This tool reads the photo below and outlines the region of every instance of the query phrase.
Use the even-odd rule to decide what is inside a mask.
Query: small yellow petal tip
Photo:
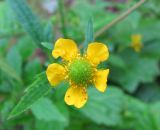
[[[142,35],[140,34],[133,34],[135,35],[131,35],[131,46],[136,52],[140,52],[143,46],[142,41]]]

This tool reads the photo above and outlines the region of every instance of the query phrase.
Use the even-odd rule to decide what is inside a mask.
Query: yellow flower
[[[131,40],[132,40],[131,46],[136,52],[140,52],[141,48],[142,50],[143,45],[141,41],[142,37],[140,34],[135,34],[131,36]]]
[[[109,73],[109,69],[101,70],[97,70],[96,68],[99,63],[105,61],[109,56],[109,54],[107,46],[101,43],[96,43],[98,42],[91,43],[88,45],[88,49],[86,50],[86,54],[81,56],[76,44],[73,40],[60,38],[56,42],[54,48],[52,52],[53,57],[56,58],[60,57],[64,60],[63,61],[61,65],[56,63],[50,64],[47,69],[46,72],[48,80],[52,86],[56,86],[57,85],[63,80],[68,80],[70,84],[70,86],[67,91],[64,98],[65,102],[69,105],[73,105],[77,108],[79,108],[83,107],[86,102],[88,98],[87,91],[87,86],[90,84],[94,84],[97,89],[101,92],[105,91],[107,87],[107,78]]]

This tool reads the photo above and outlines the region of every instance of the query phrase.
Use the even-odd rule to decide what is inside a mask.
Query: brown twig
[[[20,33],[10,34],[6,34],[0,35],[0,39],[12,37],[18,38],[24,36],[25,34],[25,32],[18,32]]]
[[[95,38],[99,37],[102,33],[103,35],[103,33],[114,25],[121,21],[125,18],[131,13],[144,3],[146,0],[141,0],[133,6],[123,13],[118,17],[116,18],[108,24],[103,27],[98,31],[95,33]]]

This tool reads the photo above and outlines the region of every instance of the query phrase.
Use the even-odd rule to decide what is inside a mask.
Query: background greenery
[[[63,100],[68,84],[63,82],[56,89],[51,88],[46,78],[45,71],[48,64],[56,61],[51,57],[51,51],[53,48],[53,44],[57,38],[61,37],[73,39],[78,43],[81,48],[87,47],[88,42],[93,41],[93,35],[111,21],[136,3],[138,0],[56,0],[5,0],[1,0],[0,3],[0,130],[90,130],[160,130],[160,72],[159,68],[160,54],[160,14],[160,4],[159,0],[147,0],[147,2],[122,21],[108,30],[94,40],[107,44],[111,53],[108,61],[101,65],[110,69],[110,73],[108,81],[109,87],[105,93],[100,93],[93,87],[89,87],[88,91],[89,95],[89,99],[86,105],[81,109],[77,109],[66,105]],[[143,45],[141,52],[137,53],[130,47],[132,34],[141,34]]]

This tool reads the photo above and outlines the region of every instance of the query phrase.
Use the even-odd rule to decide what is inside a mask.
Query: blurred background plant
[[[49,85],[44,72],[48,64],[56,60],[52,58],[51,53],[54,41],[60,37],[73,39],[78,43],[80,48],[86,47],[88,43],[93,40],[93,35],[129,8],[138,2],[138,0],[27,0],[1,0],[0,3],[0,130],[80,130],[160,130],[160,72],[159,68],[160,54],[160,19],[159,21],[160,7],[159,0],[149,0],[138,9],[133,12],[122,21],[105,31],[100,35],[95,37],[95,41],[104,43],[109,47],[110,53],[109,60],[99,66],[110,68],[110,73],[108,81],[109,86],[106,92],[102,94],[90,87],[89,91],[89,100],[84,108],[80,109],[76,109],[65,104],[63,100],[66,89],[68,85],[65,83],[60,84],[57,88],[53,89]],[[141,37],[138,41],[132,37],[137,34]],[[136,51],[137,44],[140,45],[139,51]]]

